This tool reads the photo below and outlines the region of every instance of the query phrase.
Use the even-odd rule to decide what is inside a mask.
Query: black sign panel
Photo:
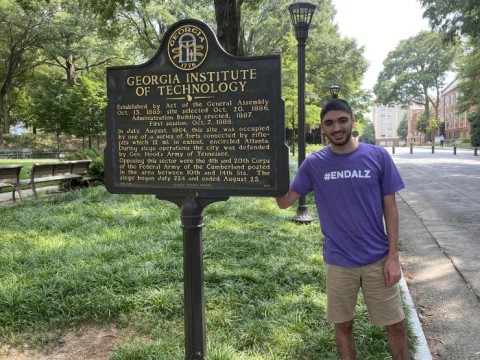
[[[281,97],[281,60],[279,55],[256,57],[233,57],[221,48],[212,30],[201,21],[185,20],[177,23],[168,30],[156,55],[147,63],[135,66],[111,67],[107,69],[108,95],[107,124],[107,146],[105,153],[107,188],[111,193],[154,194],[160,197],[174,197],[193,196],[207,198],[227,197],[231,195],[256,196],[281,196],[288,190],[288,149],[285,143],[284,103]]]

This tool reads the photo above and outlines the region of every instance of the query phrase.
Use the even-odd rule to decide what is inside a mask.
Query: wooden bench
[[[8,159],[17,158],[18,158],[18,154],[15,150],[5,149],[1,149],[0,152],[0,158]]]
[[[38,196],[36,188],[36,184],[40,183],[65,180],[70,180],[81,178],[87,173],[92,160],[88,159],[89,160],[80,160],[66,161],[43,163],[34,163],[31,169],[29,179],[20,180],[20,184],[29,186],[32,189],[36,199],[38,199]]]
[[[7,187],[12,189],[12,198],[15,202],[15,192],[16,190],[23,201],[22,193],[20,187],[20,172],[23,166],[24,165],[2,165],[0,168],[0,188],[7,188]]]

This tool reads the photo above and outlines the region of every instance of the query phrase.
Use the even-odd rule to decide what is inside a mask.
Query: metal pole
[[[201,360],[205,359],[206,345],[206,333],[204,309],[204,281],[202,239],[203,217],[203,208],[197,198],[190,197],[186,197],[182,205],[181,215],[184,239],[184,313],[185,335],[185,360]]]
[[[305,39],[297,38],[298,44],[298,134],[299,138],[298,141],[298,166],[299,168],[306,156],[305,131]],[[301,223],[309,223],[313,221],[313,219],[308,213],[308,209],[306,203],[306,196],[301,196],[298,201],[297,211],[293,221]]]
[[[229,197],[209,198],[198,198],[194,196],[188,196],[184,198],[177,197],[157,196],[161,200],[166,200],[174,203],[181,208],[181,220],[182,224],[184,245],[183,250],[184,254],[184,317],[185,339],[185,360],[205,360],[206,356],[206,334],[205,315],[204,284],[203,255],[202,230],[203,228],[203,209],[210,204],[221,201],[226,201]]]

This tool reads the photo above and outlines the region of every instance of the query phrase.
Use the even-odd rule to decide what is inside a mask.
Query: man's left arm
[[[392,286],[400,280],[401,276],[401,269],[400,265],[398,244],[399,228],[399,224],[398,211],[396,203],[395,193],[383,196],[383,206],[386,229],[389,249],[384,269],[385,280],[386,286]]]

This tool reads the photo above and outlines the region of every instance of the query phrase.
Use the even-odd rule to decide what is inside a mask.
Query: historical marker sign
[[[275,196],[284,194],[288,188],[288,149],[285,144],[284,102],[281,98],[281,60],[279,55],[255,57],[233,57],[222,49],[211,29],[201,21],[185,20],[177,23],[168,30],[156,55],[147,63],[136,66],[110,67],[107,71],[108,93],[106,162],[107,188],[112,193],[153,194],[160,198],[192,196],[203,198],[227,197],[231,195],[256,196]]]

